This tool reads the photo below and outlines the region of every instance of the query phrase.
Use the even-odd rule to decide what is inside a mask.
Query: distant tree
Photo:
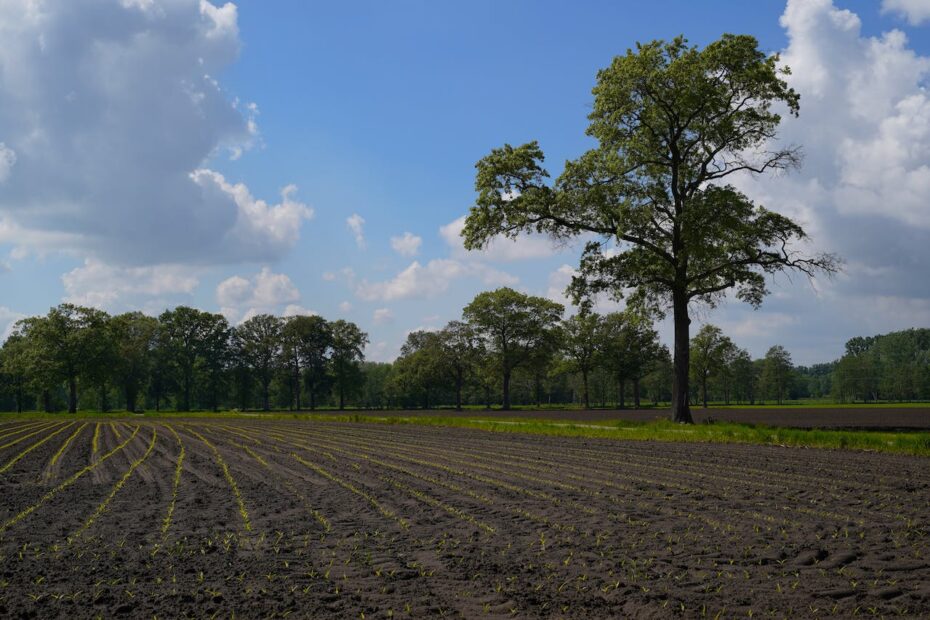
[[[589,375],[594,370],[598,354],[603,320],[600,315],[586,310],[582,311],[563,321],[561,325],[562,339],[562,349],[566,356],[569,370],[580,374],[582,379],[582,392],[584,408],[590,409]]]
[[[208,404],[211,410],[218,412],[227,377],[227,372],[231,364],[232,349],[231,340],[232,333],[227,319],[222,314],[205,313],[201,314],[202,328],[200,346],[200,366],[206,384]]]
[[[158,320],[139,312],[130,312],[114,316],[110,321],[110,328],[113,337],[114,353],[114,361],[113,374],[123,394],[127,411],[133,412],[138,409],[138,395],[144,392],[155,359],[154,350],[158,324]]]
[[[440,334],[436,332],[418,330],[410,333],[401,349],[401,354],[395,362],[396,369],[395,381],[419,393],[422,397],[422,407],[428,410],[431,406],[431,393],[451,378],[448,367],[444,363],[444,351]]]
[[[282,319],[269,314],[258,314],[245,321],[234,329],[234,336],[240,345],[236,348],[243,356],[246,363],[260,384],[262,399],[262,406],[265,411],[270,410],[270,392],[269,387],[273,378],[281,347]]]
[[[363,362],[360,365],[364,379],[361,399],[367,409],[384,409],[388,404],[387,400],[389,389],[388,385],[393,371],[393,363]]]
[[[776,400],[779,405],[783,403],[791,383],[793,367],[790,355],[784,347],[777,345],[769,349],[764,359],[761,382],[767,394]]]
[[[171,382],[179,388],[176,409],[180,411],[190,411],[192,407],[198,361],[202,358],[203,343],[208,320],[204,315],[209,314],[197,309],[185,306],[179,306],[171,310],[167,310],[159,316],[158,356],[160,364],[165,364],[166,368],[160,368],[159,372],[171,377]],[[160,381],[155,385],[157,390],[169,381]],[[159,407],[156,396],[156,410]]]
[[[303,366],[303,376],[309,399],[311,410],[315,409],[317,396],[328,384],[329,377],[328,372],[333,346],[333,325],[321,316],[311,316],[301,321],[300,338],[300,356]]]
[[[451,374],[455,390],[455,402],[456,410],[462,410],[462,393],[466,380],[475,373],[483,355],[480,338],[469,324],[462,321],[450,321],[440,333],[443,363]]]
[[[587,243],[572,289],[576,299],[607,290],[617,297],[632,289],[632,303],[671,309],[675,333],[672,419],[692,423],[688,398],[691,302],[716,303],[734,287],[738,298],[758,307],[767,292],[765,275],[788,269],[810,274],[836,271],[837,259],[828,255],[804,257],[791,246],[807,237],[801,227],[786,217],[760,207],[727,182],[733,174],[753,175],[792,168],[800,162],[797,149],[774,147],[781,107],[797,115],[799,96],[787,84],[777,55],[760,50],[755,37],[727,34],[702,50],[688,46],[685,38],[641,44],[598,73],[588,133],[599,145],[569,163],[554,184],[547,184],[543,153],[536,142],[496,149],[477,163],[476,188],[478,196],[462,232],[467,249],[479,249],[499,234],[514,236],[528,230],[559,238],[600,236],[601,240]],[[614,251],[603,252],[605,243]]]
[[[15,402],[16,412],[19,413],[23,411],[26,392],[29,385],[28,369],[29,365],[28,352],[28,341],[23,334],[14,331],[3,344],[0,350],[0,371],[3,375],[5,388],[12,394]]]
[[[301,410],[301,386],[306,381],[311,401],[311,409],[315,409],[315,398],[321,376],[325,375],[326,362],[331,340],[327,322],[321,317],[315,316],[298,315],[286,318],[282,330],[282,359],[292,377],[291,384],[293,390],[292,403],[296,410]]]
[[[28,344],[27,365],[44,386],[44,399],[48,404],[48,391],[56,381],[67,383],[68,413],[77,412],[79,376],[99,370],[101,355],[105,345],[101,336],[105,327],[107,314],[99,310],[68,304],[62,304],[51,309],[46,316],[26,318],[18,322],[19,333],[26,338]]]
[[[655,362],[662,351],[658,336],[648,315],[633,308],[629,308],[621,312],[613,312],[604,316],[599,337],[599,357],[603,365],[614,375],[618,389],[618,401],[620,408],[625,408],[625,385],[629,380],[634,386],[634,406],[640,407],[640,380],[651,371]]]
[[[364,360],[364,349],[369,341],[367,333],[363,332],[356,324],[341,319],[330,323],[332,338],[332,353],[330,361],[330,366],[336,389],[338,395],[339,409],[344,411],[346,396],[361,386],[364,380],[359,364]]]
[[[734,346],[718,327],[706,323],[691,341],[690,359],[692,375],[700,387],[703,406],[706,410],[708,403],[708,382],[710,378],[718,375],[723,372],[727,362],[727,355]]]
[[[562,305],[544,298],[525,295],[507,287],[478,294],[464,309],[463,317],[481,338],[488,352],[489,359],[499,371],[502,382],[502,405],[504,410],[510,410],[510,384],[514,369],[527,362],[541,349],[549,348],[556,335],[555,328],[564,310]]]
[[[731,378],[733,394],[736,399],[751,404],[755,402],[758,377],[755,365],[749,353],[742,349],[737,348],[733,355],[729,365],[729,370]]]

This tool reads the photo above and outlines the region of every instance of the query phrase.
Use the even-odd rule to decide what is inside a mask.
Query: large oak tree
[[[714,306],[732,288],[738,298],[758,307],[766,293],[766,275],[786,269],[810,274],[837,269],[835,256],[800,254],[795,245],[807,237],[803,229],[790,219],[756,204],[729,183],[735,174],[758,175],[789,169],[799,163],[799,150],[775,145],[781,110],[797,115],[800,96],[782,79],[789,69],[779,66],[779,56],[764,54],[752,36],[726,35],[702,49],[688,46],[684,38],[638,45],[598,73],[588,133],[598,145],[567,165],[561,175],[550,185],[542,151],[536,142],[498,148],[477,163],[476,199],[462,232],[467,249],[482,248],[495,236],[534,231],[562,239],[580,236],[589,238],[572,289],[577,299],[602,291],[633,296],[631,302],[671,310],[675,321],[672,419],[692,423],[688,400],[690,303],[701,302]]]

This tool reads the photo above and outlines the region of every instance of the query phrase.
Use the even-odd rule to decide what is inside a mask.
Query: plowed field
[[[66,420],[0,423],[0,616],[25,617],[335,617],[705,617],[915,616],[930,612],[930,460],[881,454],[739,445],[634,442],[550,437],[419,426],[229,419],[78,421]]]

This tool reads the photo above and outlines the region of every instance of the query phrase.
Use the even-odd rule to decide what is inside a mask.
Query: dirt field
[[[930,430],[930,407],[908,407],[812,408],[797,407],[742,409],[714,408],[703,409],[696,407],[691,410],[697,424],[713,418],[713,420],[798,428],[897,430]],[[518,410],[506,412],[497,410],[489,411],[472,409],[461,413],[450,410],[363,411],[361,415],[410,417],[423,416],[463,416],[487,419],[502,417],[532,419],[597,422],[626,420],[647,421],[669,418],[668,409],[614,410]],[[346,412],[327,412],[342,415]]]
[[[5,617],[307,617],[360,618],[409,617],[709,617],[914,616],[930,612],[930,460],[878,454],[736,445],[668,444],[552,438],[446,428],[229,419],[177,421],[41,421],[0,424],[0,616]]]

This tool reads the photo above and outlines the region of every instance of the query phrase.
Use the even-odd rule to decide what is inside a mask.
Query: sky
[[[783,121],[779,141],[803,147],[802,170],[764,179],[739,178],[735,183],[758,203],[797,219],[811,236],[810,249],[838,252],[845,260],[845,271],[832,280],[777,276],[759,311],[733,300],[715,309],[695,308],[695,325],[712,321],[756,357],[781,343],[801,365],[836,359],[850,337],[930,324],[930,0],[735,0],[626,2],[592,1],[354,2],[153,0],[0,0],[0,248],[0,330],[5,336],[15,321],[66,301],[116,312],[140,309],[153,315],[181,303],[224,314],[234,325],[262,311],[283,315],[311,313],[354,321],[370,334],[369,360],[390,361],[411,330],[441,328],[480,291],[505,286],[562,301],[580,250],[536,237],[495,241],[483,252],[464,251],[458,234],[474,198],[474,163],[496,146],[539,140],[552,174],[594,145],[584,134],[597,71],[638,42],[683,35],[701,47],[727,32],[750,34],[792,69],[789,82],[801,95],[801,116]],[[670,343],[668,322],[659,332]],[[621,306],[604,301],[602,312]]]

